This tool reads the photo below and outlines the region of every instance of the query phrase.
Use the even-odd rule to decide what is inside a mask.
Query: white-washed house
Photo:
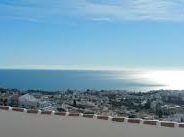
[[[33,96],[29,94],[25,94],[25,95],[19,97],[19,107],[26,108],[37,108],[38,106],[38,99],[37,99]]]

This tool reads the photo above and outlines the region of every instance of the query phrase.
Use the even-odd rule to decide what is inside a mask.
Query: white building
[[[19,106],[23,108],[37,108],[38,106],[38,99],[37,99],[33,96],[29,94],[25,94],[25,95],[19,97]]]

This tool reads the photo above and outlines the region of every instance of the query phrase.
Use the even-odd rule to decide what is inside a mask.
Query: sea
[[[88,89],[93,90],[124,90],[131,91],[144,92],[152,90],[164,89],[164,85],[160,85],[159,83],[155,83],[152,81],[146,78],[142,77],[143,72],[135,71],[113,71],[107,70],[109,71],[98,70],[100,71],[94,70],[22,70],[2,69],[4,70],[0,70],[0,87],[3,88],[12,88],[22,90],[28,90],[32,89],[32,90],[57,91],[64,91],[69,89],[72,90],[76,90],[83,91]]]

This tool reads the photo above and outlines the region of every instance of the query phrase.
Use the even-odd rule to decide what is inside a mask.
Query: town
[[[70,90],[63,91],[49,92],[37,90],[32,90],[22,91],[15,89],[8,89],[0,88],[0,105],[5,106],[18,107],[30,109],[38,109],[43,111],[72,112],[91,114],[105,115],[112,116],[117,116],[133,118],[140,118],[149,120],[156,119],[165,121],[184,122],[184,91],[180,90],[159,90],[147,92],[132,92],[117,90],[103,90],[99,91],[91,90],[82,91]]]

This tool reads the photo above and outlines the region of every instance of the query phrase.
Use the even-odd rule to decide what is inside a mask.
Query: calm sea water
[[[143,91],[147,91],[155,89],[160,89],[163,87],[159,85],[141,77],[141,73],[140,72],[122,71],[81,71],[75,70],[77,71],[71,70],[53,71],[49,70],[0,70],[0,87],[9,88],[15,88],[23,90],[32,89],[47,90],[51,91],[60,90],[72,89],[79,90],[93,89],[98,90],[103,90],[101,89],[108,90],[130,90]]]

